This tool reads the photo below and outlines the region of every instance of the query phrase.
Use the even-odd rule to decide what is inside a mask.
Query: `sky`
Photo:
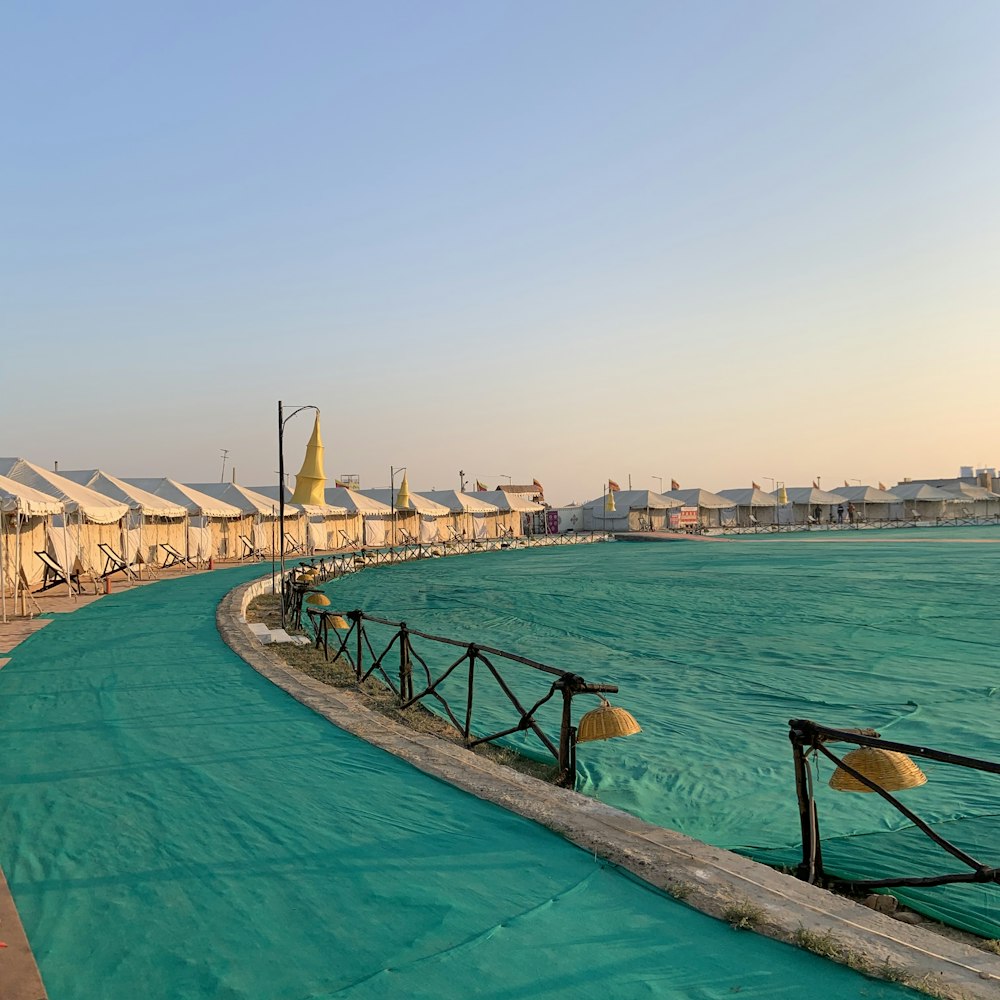
[[[0,452],[50,466],[203,482],[233,475],[248,486],[277,480],[277,402],[320,406],[328,476],[359,474],[363,486],[388,486],[390,467],[407,466],[410,489],[457,488],[460,480],[542,482],[551,503],[598,497],[607,479],[653,490],[669,480],[715,490],[781,480],[790,486],[957,475],[959,465],[1000,466],[996,411],[1000,388],[1000,59],[1000,3],[990,2],[681,2],[636,0],[275,2],[54,2],[5,8],[0,65]],[[306,412],[285,425],[286,466],[298,470],[312,425]]]

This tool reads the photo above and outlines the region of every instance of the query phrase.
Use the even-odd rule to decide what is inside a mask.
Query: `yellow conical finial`
[[[306,448],[303,464],[296,478],[296,486],[290,502],[303,504],[320,505],[325,504],[325,487],[326,479],[323,467],[323,447],[320,435],[320,426],[319,413],[317,410],[313,431]]]
[[[404,473],[396,499],[395,504],[396,510],[405,510],[410,508],[411,503],[408,486],[408,481],[406,471]]]
[[[777,497],[779,505],[787,505],[789,501],[787,491],[785,487],[781,486],[778,492],[778,497]]]
[[[615,512],[616,510],[614,496],[614,492],[609,490],[606,497],[605,508],[605,512]]]

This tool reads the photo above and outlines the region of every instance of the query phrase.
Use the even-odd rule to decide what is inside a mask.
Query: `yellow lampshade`
[[[351,626],[343,616],[339,615],[335,615],[330,618],[329,623],[333,628],[340,630],[349,630]]]
[[[315,606],[329,606],[331,603],[330,599],[323,593],[313,593],[306,599],[306,603]]]
[[[602,698],[602,705],[584,714],[579,721],[576,739],[578,743],[631,735],[641,732],[641,728],[634,717],[625,709],[613,706]]]
[[[874,747],[860,747],[844,756],[842,761],[887,791],[897,791],[926,784],[927,777],[906,754]],[[838,766],[829,782],[830,787],[836,790],[870,793],[874,791]]]

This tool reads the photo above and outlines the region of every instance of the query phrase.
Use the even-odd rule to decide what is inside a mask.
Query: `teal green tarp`
[[[112,596],[57,620],[20,645],[0,675],[0,858],[52,1000],[158,998],[232,1000],[291,1000],[338,997],[566,997],[767,998],[799,996],[804,983],[826,998],[894,997],[906,993],[810,955],[714,922],[601,864],[542,828],[455,790],[336,729],[269,684],[221,644],[214,627],[214,604],[226,589],[259,570],[255,567],[168,581]]]
[[[1000,528],[945,528],[801,534],[689,543],[624,543],[496,553],[379,569],[331,583],[327,589],[338,608],[360,608],[407,622],[412,628],[498,646],[621,688],[612,700],[634,712],[644,730],[638,737],[579,746],[580,789],[654,822],[775,863],[795,864],[800,839],[786,722],[800,716],[833,726],[874,727],[889,739],[1000,761],[1000,729],[993,723],[1000,694]],[[968,870],[915,831],[903,817],[875,796],[834,793],[825,786],[833,768],[825,761],[818,764],[818,802],[827,868],[836,873],[871,878]],[[1000,865],[1000,837],[994,819],[1000,805],[1000,778],[930,763],[928,785],[902,794],[907,804],[987,865]],[[988,937],[1000,937],[1000,887],[989,886],[900,891],[917,908]],[[483,672],[476,680],[475,729],[480,733],[512,726],[517,714]],[[543,693],[551,679],[509,666],[502,671],[527,705]],[[414,639],[415,649],[439,667],[455,656]],[[464,711],[464,672],[459,670],[445,688]],[[543,717],[552,733],[558,732],[558,702]],[[535,756],[543,749],[532,736],[518,744]],[[576,717],[597,701],[576,700]]]

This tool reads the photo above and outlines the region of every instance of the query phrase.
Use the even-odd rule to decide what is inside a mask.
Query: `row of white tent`
[[[723,490],[716,493],[702,489],[674,490],[664,493],[642,490],[615,491],[611,504],[606,494],[581,505],[580,527],[584,530],[632,531],[639,530],[661,530],[678,525],[680,510],[696,511],[696,523],[703,528],[751,528],[760,526],[892,521],[930,522],[945,519],[986,518],[1000,516],[1000,496],[985,487],[959,482],[941,488],[918,482],[903,482],[889,490],[859,484],[827,491],[814,487],[797,487],[765,492],[757,487]]]
[[[119,478],[100,470],[50,471],[22,458],[0,458],[0,589],[4,594],[37,587],[46,575],[42,552],[60,566],[99,577],[109,570],[108,552],[117,553],[126,563],[152,566],[167,561],[169,548],[201,564],[213,558],[238,560],[276,554],[281,516],[278,485],[250,488],[233,483],[183,484],[168,478]],[[410,492],[408,507],[399,510],[397,494],[387,489],[359,491],[338,487],[326,489],[324,505],[292,504],[286,489],[283,516],[286,551],[304,554],[334,549],[521,536],[524,515],[544,509],[531,501],[496,490],[471,494],[455,491]]]

